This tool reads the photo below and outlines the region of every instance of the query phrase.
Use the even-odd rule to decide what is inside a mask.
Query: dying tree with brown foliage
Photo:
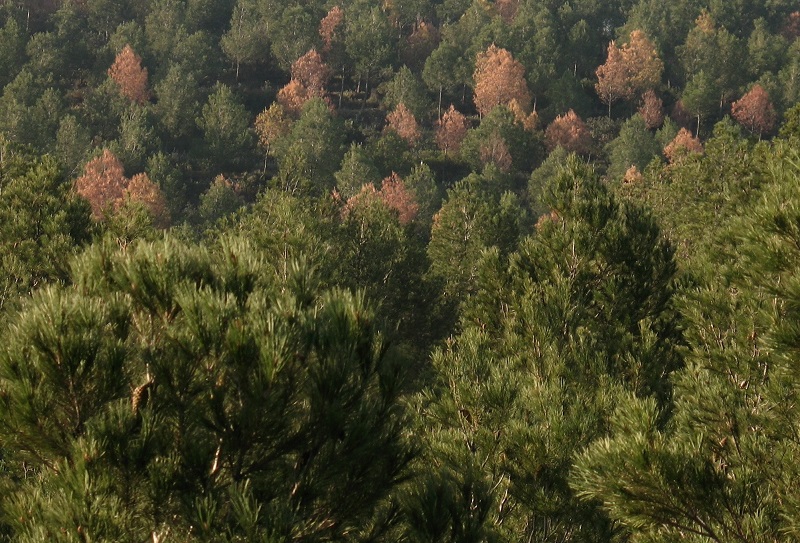
[[[506,24],[511,24],[514,20],[519,9],[520,0],[495,0],[494,8],[497,13]]]
[[[88,161],[84,168],[84,173],[75,180],[75,189],[77,193],[88,201],[91,207],[93,217],[98,220],[102,219],[107,212],[113,208],[115,204],[123,199],[128,181],[124,174],[124,168],[120,160],[109,150],[105,149],[101,155]]]
[[[787,39],[787,41],[791,42],[800,37],[800,11],[795,11],[788,16],[787,20],[781,29],[781,35]]]
[[[774,130],[777,122],[777,116],[775,110],[767,92],[761,85],[757,84],[739,100],[732,103],[732,107],[731,114],[736,121],[753,133],[761,136]]]
[[[344,12],[338,5],[331,8],[326,15],[320,22],[319,33],[323,43],[323,52],[330,52],[334,42],[339,38],[338,34],[343,28],[342,24],[344,20]]]
[[[507,144],[501,135],[495,131],[480,144],[479,151],[480,160],[484,164],[493,164],[502,172],[507,173],[511,171],[512,164],[513,160]]]
[[[621,48],[617,47],[614,41],[609,43],[607,61],[596,70],[598,81],[595,86],[596,91],[603,102],[608,105],[608,112],[610,117],[612,104],[619,99],[629,100],[636,95],[654,87],[660,82],[664,67],[655,47],[642,31],[636,29],[631,33],[629,42]]]
[[[140,203],[152,214],[156,226],[167,227],[169,220],[169,214],[165,198],[161,190],[144,173],[136,175],[131,179],[125,177],[124,168],[120,160],[109,150],[105,149],[101,155],[87,162],[84,168],[84,174],[75,180],[75,189],[77,193],[88,201],[91,207],[93,217],[97,220],[102,220],[110,213],[117,210],[128,200]]]
[[[288,113],[295,117],[299,116],[302,110],[303,106],[312,96],[307,88],[301,82],[296,79],[291,79],[278,93],[276,99],[279,105]]]
[[[565,114],[557,117],[547,128],[545,135],[548,150],[552,151],[559,146],[569,152],[574,152],[580,154],[587,154],[591,151],[592,141],[591,132],[585,123],[572,109]]]
[[[108,71],[108,75],[117,85],[121,94],[133,102],[140,104],[146,103],[150,98],[150,93],[148,89],[148,70],[142,66],[141,59],[133,50],[130,45],[126,45],[117,55],[114,62]]]
[[[670,163],[675,163],[680,161],[685,157],[691,154],[699,154],[703,152],[703,146],[699,139],[693,136],[691,132],[685,128],[681,128],[675,137],[664,149],[664,154]]]
[[[332,73],[318,52],[313,48],[296,60],[291,67],[291,78],[298,81],[308,90],[309,96],[324,97],[326,86]]]
[[[509,51],[492,44],[486,51],[478,54],[476,61],[473,77],[475,83],[474,96],[476,107],[481,115],[488,114],[496,105],[509,105],[514,99],[526,113],[530,111],[531,97],[525,77],[525,68],[521,63],[515,60]]]
[[[170,222],[170,216],[165,196],[158,186],[151,181],[146,173],[140,173],[132,177],[128,183],[125,191],[125,195],[130,201],[142,204],[152,216],[154,225],[161,228],[166,228]]]
[[[265,108],[256,118],[254,124],[255,129],[258,135],[260,145],[265,151],[266,155],[270,155],[270,147],[277,139],[288,134],[291,127],[291,120],[289,119],[283,106],[277,102],[273,102],[269,108]]]
[[[663,101],[657,95],[654,90],[650,89],[643,94],[638,111],[642,117],[648,129],[654,129],[658,128],[663,124],[664,118],[664,114]]]
[[[380,197],[387,206],[397,212],[400,224],[406,225],[412,222],[418,213],[419,206],[412,192],[407,189],[404,182],[400,176],[393,171],[390,176],[382,180],[382,187],[379,193]]]
[[[405,41],[400,51],[400,61],[407,66],[413,71],[418,72],[422,70],[426,60],[439,44],[441,38],[439,29],[435,25],[420,20],[415,26],[412,32]]]
[[[436,141],[440,149],[446,154],[449,152],[457,153],[458,152],[470,126],[468,119],[452,105],[437,123],[436,132]]]
[[[387,128],[397,133],[402,139],[406,140],[409,144],[414,145],[421,139],[421,129],[416,119],[411,111],[401,102],[387,117]]]
[[[539,126],[539,118],[538,114],[535,110],[527,113],[514,98],[508,106],[510,110],[514,115],[517,121],[522,125],[524,129],[530,132],[534,132]]]

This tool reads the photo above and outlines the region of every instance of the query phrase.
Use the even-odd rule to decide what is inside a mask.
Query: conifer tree
[[[120,93],[131,101],[140,104],[146,103],[150,97],[150,93],[148,89],[148,70],[141,65],[141,58],[133,50],[130,45],[126,45],[117,55],[114,62],[108,71],[109,77],[117,84]]]
[[[5,397],[0,408],[0,433],[18,485],[1,497],[7,527],[17,541],[36,541],[48,533],[62,540],[164,540],[177,534],[188,541],[293,539],[307,542],[340,539],[372,541],[386,534],[394,521],[390,497],[402,478],[412,451],[403,436],[404,417],[399,401],[398,368],[380,339],[372,312],[361,297],[340,291],[318,291],[313,278],[295,265],[284,283],[268,272],[270,256],[239,240],[225,239],[214,250],[182,245],[174,241],[132,245],[124,252],[113,243],[96,246],[74,263],[74,287],[52,287],[33,298],[15,319],[0,359],[0,378]],[[23,478],[25,469],[36,470],[36,477]]]

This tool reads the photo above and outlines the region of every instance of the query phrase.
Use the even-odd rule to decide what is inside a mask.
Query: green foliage
[[[647,128],[641,116],[637,114],[624,123],[617,138],[607,145],[610,162],[607,174],[613,179],[621,179],[630,166],[635,166],[641,173],[653,158],[660,155],[662,148],[657,142],[654,136]]]
[[[217,84],[213,93],[209,96],[208,101],[202,108],[202,116],[197,119],[197,123],[203,132],[207,156],[214,164],[224,167],[233,168],[243,166],[254,153],[255,144],[253,135],[250,130],[250,116],[246,110],[237,100],[229,87],[223,84]]]
[[[16,149],[5,140],[1,143],[3,160],[0,168],[0,256],[0,321],[4,321],[7,312],[18,303],[19,298],[48,283],[68,280],[67,260],[76,249],[89,240],[92,229],[88,204],[73,193],[60,175],[58,165],[51,159],[37,160]]]
[[[294,265],[285,283],[268,272],[267,256],[240,240],[225,239],[213,251],[167,241],[135,244],[123,251],[111,244],[96,246],[73,263],[76,288],[49,288],[31,300],[6,336],[13,340],[0,357],[0,372],[4,393],[0,431],[9,448],[9,464],[36,469],[36,476],[20,481],[15,491],[3,495],[4,518],[19,541],[35,541],[52,534],[65,541],[85,537],[91,539],[146,539],[179,533],[193,541],[285,540],[320,541],[345,538],[357,541],[374,540],[389,529],[394,515],[388,501],[413,453],[402,435],[404,416],[399,404],[398,367],[383,345],[363,298],[340,291],[317,291],[312,277]]]
[[[421,393],[418,406],[425,464],[443,472],[442,482],[422,482],[413,493],[416,525],[412,533],[435,534],[435,541],[453,541],[461,526],[469,527],[468,540],[609,541],[615,531],[613,526],[593,504],[580,503],[568,486],[566,477],[574,452],[607,432],[606,420],[623,391],[654,398],[663,406],[670,402],[669,374],[680,363],[674,347],[678,338],[671,301],[674,266],[671,249],[646,211],[619,203],[587,168],[572,157],[549,186],[547,203],[557,213],[507,257],[495,248],[483,252],[474,273],[476,285],[462,310],[461,333],[433,355],[434,388]],[[438,501],[427,498],[437,491]]]
[[[612,422],[615,437],[594,443],[578,459],[573,484],[584,497],[601,500],[611,516],[644,540],[681,538],[692,541],[770,541],[798,534],[797,486],[789,482],[798,476],[794,459],[798,453],[795,436],[797,375],[792,361],[796,352],[795,324],[797,251],[798,152],[781,145],[767,161],[772,183],[764,187],[764,198],[750,213],[730,223],[703,267],[696,269],[698,284],[687,293],[683,309],[688,325],[686,367],[675,378],[675,407],[666,426],[658,422],[662,415],[651,401],[632,400],[620,406]],[[744,257],[736,259],[717,254],[720,250]]]

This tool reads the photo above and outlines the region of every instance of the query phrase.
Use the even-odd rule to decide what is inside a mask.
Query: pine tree
[[[133,50],[130,45],[126,45],[117,55],[114,62],[108,71],[109,77],[117,84],[120,93],[131,101],[140,104],[146,103],[150,99],[150,94],[148,88],[148,70],[141,65],[141,58]]]
[[[34,541],[43,534],[57,534],[62,540],[160,540],[178,532],[191,541],[214,539],[323,541],[332,539],[371,540],[387,532],[393,522],[390,497],[403,478],[412,451],[403,435],[404,419],[397,368],[377,332],[373,313],[360,296],[314,288],[315,280],[296,265],[283,284],[269,270],[269,257],[241,240],[224,239],[213,249],[182,245],[174,241],[136,244],[122,251],[113,242],[95,247],[77,261],[72,279],[77,287],[51,287],[34,297],[15,319],[0,361],[4,399],[0,408],[0,430],[18,486],[1,497],[10,532],[17,541]],[[38,476],[25,479],[23,469],[34,469]]]

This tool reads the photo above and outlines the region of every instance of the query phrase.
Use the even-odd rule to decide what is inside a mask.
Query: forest
[[[800,540],[800,6],[793,0],[0,0],[0,542],[512,543],[770,543]]]

